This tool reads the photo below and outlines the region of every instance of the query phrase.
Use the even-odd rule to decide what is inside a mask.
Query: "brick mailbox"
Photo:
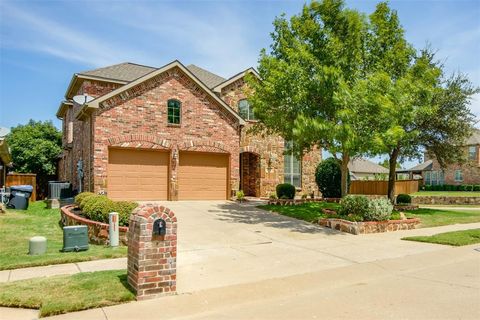
[[[133,211],[129,221],[128,244],[128,283],[134,289],[138,301],[176,293],[176,265],[177,243],[177,220],[174,213],[168,208],[161,206],[148,204],[140,206]]]

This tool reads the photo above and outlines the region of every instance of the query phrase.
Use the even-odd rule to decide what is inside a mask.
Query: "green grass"
[[[406,211],[406,216],[409,218],[419,218],[421,222],[420,227],[424,228],[429,227],[433,227],[446,225],[459,224],[480,222],[480,210],[454,210],[453,208],[449,210],[445,210],[430,208],[419,208],[419,209],[410,211]]]
[[[403,240],[416,241],[423,242],[441,244],[446,245],[457,246],[461,246],[473,244],[480,243],[480,229],[474,229],[468,230],[457,231],[442,233],[430,236],[419,236],[407,237],[401,239]]]
[[[43,201],[38,201],[30,204],[28,210],[8,210],[6,214],[0,215],[0,270],[55,264],[85,261],[91,260],[124,257],[127,252],[127,247],[112,248],[101,245],[91,245],[89,250],[76,253],[74,252],[60,252],[63,246],[63,231],[59,224],[60,218],[59,209],[45,209],[46,205]],[[47,253],[43,255],[33,256],[28,255],[28,239],[33,236],[45,236],[47,239]]]
[[[417,192],[412,194],[412,196],[439,196],[458,197],[480,197],[480,192],[474,191],[419,191]]]
[[[319,218],[323,218],[328,217],[322,211],[322,209],[326,209],[337,210],[340,208],[340,205],[336,203],[318,202],[311,202],[293,206],[271,205],[263,205],[258,207],[268,211],[272,211],[286,216],[291,217],[309,222],[313,222],[318,220]]]
[[[106,271],[83,273],[79,273],[74,275],[32,279],[0,284],[0,306],[40,309],[40,317],[44,317],[59,314],[112,305],[134,300],[135,296],[128,288],[126,270],[116,270],[114,271]]]
[[[418,218],[422,221],[420,227],[431,227],[456,224],[480,222],[480,210],[454,210],[453,208],[450,210],[442,210],[430,208],[421,208],[419,209],[405,212],[408,218]],[[321,202],[319,203],[309,203],[293,206],[267,205],[259,206],[259,208],[270,211],[276,212],[280,214],[309,222],[315,222],[320,218],[324,218],[329,217],[320,210],[324,208],[336,210],[340,209],[340,205],[336,203],[329,203]],[[393,212],[391,220],[400,219],[400,216],[398,212]]]

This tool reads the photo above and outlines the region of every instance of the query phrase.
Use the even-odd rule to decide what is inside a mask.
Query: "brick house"
[[[465,142],[465,151],[468,155],[466,163],[462,164],[457,163],[449,165],[443,170],[435,158],[429,158],[428,154],[425,154],[425,162],[406,170],[399,170],[396,172],[408,173],[411,179],[413,178],[422,177],[425,185],[480,185],[480,158],[479,154],[480,148],[480,130],[475,129],[473,135]]]
[[[162,67],[156,68],[129,63],[124,63],[74,74],[65,94],[66,100],[61,103],[56,116],[63,121],[63,152],[59,159],[59,178],[73,182],[74,189],[107,194],[111,199],[150,200],[182,200],[227,199],[240,189],[250,196],[267,196],[274,192],[278,183],[289,182],[295,185],[300,192],[306,193],[317,192],[314,175],[316,165],[321,159],[321,153],[319,149],[307,153],[299,160],[290,154],[284,154],[286,142],[280,136],[266,136],[250,134],[248,130],[256,121],[244,93],[246,84],[244,78],[249,72],[257,76],[255,69],[250,68],[226,79],[194,65],[184,66],[177,60]],[[81,106],[72,100],[75,95],[89,95],[95,99]],[[83,172],[83,179],[78,178],[79,170]]]

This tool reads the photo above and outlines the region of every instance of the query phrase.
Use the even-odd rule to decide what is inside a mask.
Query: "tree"
[[[61,153],[61,134],[51,121],[37,121],[31,120],[25,125],[20,125],[13,127],[10,133],[7,137],[7,141],[10,147],[12,156],[13,167],[16,172],[25,173],[35,173],[40,176],[53,175],[56,171],[57,156]]]
[[[464,153],[462,149],[463,142],[470,134],[475,119],[468,108],[470,97],[477,92],[464,75],[457,75],[445,80],[442,65],[435,60],[435,54],[428,48],[416,53],[404,38],[404,33],[395,11],[389,9],[386,3],[380,3],[370,18],[374,32],[370,34],[371,50],[369,57],[370,68],[374,70],[370,81],[378,85],[370,85],[370,93],[363,93],[365,103],[381,105],[384,107],[377,107],[375,138],[378,142],[372,153],[388,153],[389,182],[388,187],[388,196],[393,203],[395,194],[396,169],[399,161],[421,157],[425,150],[434,155],[443,167],[449,163],[463,161]]]
[[[282,135],[285,139],[294,141],[293,150],[299,155],[316,145],[321,145],[331,153],[340,163],[342,176],[341,183],[341,195],[348,193],[348,163],[350,159],[367,152],[372,141],[370,123],[364,115],[369,113],[368,105],[356,102],[350,97],[358,95],[356,87],[358,81],[365,78],[367,64],[366,57],[368,53],[366,49],[368,26],[364,16],[357,11],[344,8],[344,2],[340,0],[326,0],[320,2],[314,1],[304,6],[302,12],[288,20],[283,16],[275,19],[272,39],[271,52],[261,51],[258,70],[263,82],[248,80],[252,90],[249,99],[257,117],[261,122],[260,127],[268,132]]]
[[[384,159],[384,160],[379,162],[378,164],[388,169],[389,167],[389,159]],[[402,169],[402,167],[401,163],[397,163],[396,165],[396,169]]]

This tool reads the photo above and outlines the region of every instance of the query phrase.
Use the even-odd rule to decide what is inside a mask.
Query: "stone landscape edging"
[[[90,244],[91,243],[104,245],[109,243],[109,225],[105,223],[100,222],[87,219],[79,216],[72,212],[71,210],[77,206],[75,205],[68,205],[60,208],[61,217],[61,221],[63,226],[86,225],[88,229],[88,235]],[[127,245],[128,242],[127,237],[128,231],[128,227],[120,226],[119,229],[119,240],[122,245]]]
[[[480,205],[480,197],[470,196],[463,197],[453,196],[412,196],[412,204],[432,204],[430,205],[438,204],[442,205],[461,204],[471,204]]]
[[[323,218],[318,220],[318,224],[322,226],[344,232],[350,233],[356,235],[362,234],[377,233],[392,231],[405,230],[415,229],[418,224],[420,223],[420,219],[416,218],[411,218],[403,220],[372,221],[360,222],[355,222],[342,219],[334,218]]]

